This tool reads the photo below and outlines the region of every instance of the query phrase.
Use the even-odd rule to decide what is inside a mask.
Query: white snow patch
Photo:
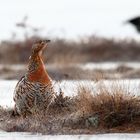
[[[85,70],[100,69],[106,70],[115,69],[120,66],[124,66],[129,67],[136,69],[139,69],[140,67],[140,63],[138,62],[114,62],[116,63],[112,62],[105,62],[103,63],[92,63],[78,64],[77,66]]]
[[[43,135],[39,134],[33,135],[29,133],[18,132],[17,134],[17,132],[11,133],[4,132],[0,132],[0,140],[20,140],[18,139],[23,140],[28,140],[32,139],[37,140],[139,140],[140,138],[140,134],[127,134],[123,133],[125,134],[120,133],[112,134],[106,134],[90,135],[52,135],[54,136],[48,135]]]

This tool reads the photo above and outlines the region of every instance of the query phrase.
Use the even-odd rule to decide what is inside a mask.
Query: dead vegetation
[[[100,84],[98,90],[94,91],[87,87],[79,86],[77,91],[77,95],[73,97],[64,96],[64,94],[60,89],[60,93],[57,97],[54,104],[51,105],[48,111],[45,115],[43,110],[38,113],[34,115],[30,115],[25,118],[21,116],[15,116],[17,117],[11,116],[12,110],[0,108],[0,129],[5,131],[12,132],[18,131],[19,132],[36,132],[46,134],[91,134],[95,133],[116,132],[139,132],[140,128],[140,97],[133,94],[123,88],[123,86],[113,85],[111,89],[106,87],[104,84]]]
[[[139,56],[140,48],[140,44],[138,41],[127,39],[122,40],[108,39],[100,37],[94,35],[92,36],[84,37],[80,39],[79,40],[79,41],[70,40],[55,38],[50,39],[52,40],[47,50],[46,49],[44,60],[45,58],[45,62],[50,63],[64,64],[73,63],[97,62],[114,61],[114,62],[119,61],[139,61],[140,59],[140,54]],[[43,38],[35,36],[27,38],[25,40],[21,41],[2,41],[0,45],[0,63],[17,64],[23,63],[27,63],[27,61],[30,55],[31,46],[35,40],[44,39],[44,38]]]

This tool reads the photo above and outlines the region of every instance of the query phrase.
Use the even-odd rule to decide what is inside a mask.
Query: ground
[[[140,82],[133,81],[133,85],[128,79],[128,83],[123,81],[121,82],[110,82],[112,85],[106,82],[101,81],[97,83],[94,82],[93,84],[89,85],[90,82],[86,82],[81,84],[77,84],[74,91],[76,95],[69,94],[71,90],[67,94],[68,89],[66,88],[64,91],[64,96],[58,93],[55,103],[51,105],[49,111],[45,112],[46,111],[36,113],[25,117],[21,116],[12,116],[12,109],[6,108],[1,107],[0,112],[0,126],[1,130],[8,132],[36,132],[44,134],[86,134],[109,133],[117,133],[121,132],[122,133],[139,132],[140,128],[140,100],[139,96],[133,93],[134,86],[138,88]],[[9,81],[9,85],[13,84],[13,88],[16,82],[17,81]],[[8,92],[6,93],[1,93],[5,96],[10,97],[12,101],[12,96],[7,96]],[[71,84],[66,82],[65,81],[60,87],[65,83],[65,87]],[[6,86],[8,87],[8,82],[5,81]],[[131,85],[131,89],[127,87]],[[74,84],[73,80],[70,82]],[[5,83],[2,80],[1,83]],[[10,90],[9,94],[12,94]],[[95,85],[94,90],[92,89]],[[122,83],[126,83],[123,85]],[[134,91],[137,92],[138,90]]]

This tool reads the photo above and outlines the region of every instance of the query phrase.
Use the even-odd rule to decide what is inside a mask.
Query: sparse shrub
[[[125,90],[123,86],[122,87],[116,83],[115,84],[117,85],[113,85],[111,89],[107,88],[104,84],[99,86],[98,92],[94,92],[88,88],[86,87],[82,87],[78,90],[78,94],[76,98],[77,111],[79,112],[76,118],[74,117],[75,118],[73,126],[74,125],[75,125],[79,128],[80,127],[84,128],[85,127],[91,127],[95,128],[98,123],[98,127],[102,127],[108,129],[108,128],[112,128],[126,124],[133,124],[133,121],[140,119],[140,97],[128,92],[129,91]],[[90,123],[92,122],[93,124],[87,124],[87,121],[88,123],[90,119]]]

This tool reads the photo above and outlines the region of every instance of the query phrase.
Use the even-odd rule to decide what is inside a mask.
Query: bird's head
[[[32,47],[32,54],[41,54],[43,49],[47,47],[47,46],[50,41],[51,40],[40,40],[36,42],[35,42]]]

